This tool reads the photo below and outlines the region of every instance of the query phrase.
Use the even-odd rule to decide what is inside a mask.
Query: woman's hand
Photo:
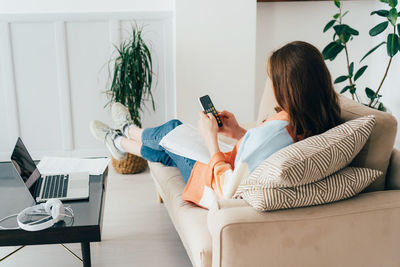
[[[218,126],[217,122],[215,118],[211,113],[207,114],[205,114],[202,110],[199,115],[200,115],[200,118],[198,122],[198,129],[200,134],[204,139],[211,155],[213,155],[218,152],[220,151],[218,144],[218,139],[217,135],[218,131]]]
[[[224,110],[225,111],[219,112],[218,113],[219,117],[220,116],[223,126],[218,129],[218,132],[228,137],[238,140],[243,137],[246,132],[246,130],[239,126],[239,125],[234,115],[234,114]]]

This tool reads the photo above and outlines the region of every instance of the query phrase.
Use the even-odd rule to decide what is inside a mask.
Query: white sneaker
[[[129,126],[134,124],[133,122],[130,114],[128,108],[120,103],[116,102],[117,103],[112,104],[111,110],[112,118],[115,123],[116,128],[118,128],[123,134],[124,132],[126,127],[130,127]]]
[[[115,159],[120,160],[126,157],[127,153],[118,149],[115,144],[114,141],[118,136],[123,136],[123,134],[117,129],[113,129],[111,128],[107,125],[99,121],[95,120],[90,122],[90,129],[93,136],[98,140],[104,143],[112,155]]]

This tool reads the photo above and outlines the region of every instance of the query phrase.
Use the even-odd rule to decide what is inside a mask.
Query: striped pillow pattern
[[[254,182],[254,183],[269,184],[278,187],[290,187],[308,184],[319,180],[332,174],[350,164],[363,147],[368,139],[375,124],[375,117],[371,115],[352,120],[335,127],[319,135],[313,136],[293,144],[278,151],[262,162],[244,182],[247,184]]]
[[[235,198],[242,198],[259,211],[268,211],[318,205],[346,199],[356,195],[362,191],[376,179],[383,174],[381,171],[364,168],[347,167],[319,181],[310,184],[291,187],[286,187],[278,188],[275,186],[267,183],[246,181],[240,185],[235,195]]]

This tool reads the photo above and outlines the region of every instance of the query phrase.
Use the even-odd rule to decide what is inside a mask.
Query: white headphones
[[[0,222],[16,215],[19,228],[28,231],[38,231],[46,229],[53,226],[56,223],[62,220],[66,217],[73,218],[74,215],[72,209],[69,207],[65,207],[59,199],[50,199],[45,203],[26,208],[18,214],[11,215],[3,218]],[[34,221],[30,221],[29,223],[25,223],[26,219],[32,216],[37,216],[40,215],[47,215],[47,216],[38,220]],[[4,229],[19,229],[17,228],[8,228],[0,227]],[[70,215],[66,214],[68,211]]]

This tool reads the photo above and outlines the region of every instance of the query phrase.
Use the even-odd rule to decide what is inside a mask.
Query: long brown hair
[[[299,41],[295,41],[284,46],[271,55],[268,62],[268,73],[271,78],[275,97],[280,108],[287,112],[290,118],[289,126],[295,138],[300,139],[321,133],[339,124],[340,120],[340,107],[337,94],[334,90],[330,73],[319,50],[311,44]]]

